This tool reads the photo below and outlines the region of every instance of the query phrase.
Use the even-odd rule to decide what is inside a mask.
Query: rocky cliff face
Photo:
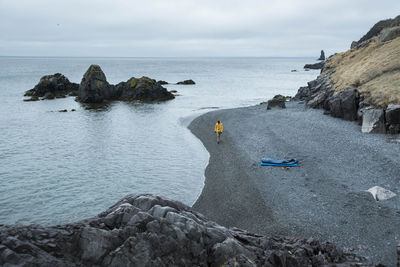
[[[339,264],[363,266],[373,266],[363,258],[343,252],[330,243],[323,244],[313,239],[300,239],[284,237],[265,237],[237,229],[228,229],[208,220],[182,203],[151,195],[128,195],[106,211],[95,217],[75,223],[50,227],[42,227],[37,225],[25,226],[10,226],[0,225],[0,266],[148,266],[309,266],[314,266]]]
[[[330,57],[325,63],[320,74],[316,80],[309,82],[308,86],[299,88],[296,99],[305,100],[308,107],[325,109],[327,114],[348,120],[357,121],[363,125],[362,129],[366,132],[393,133],[400,133],[400,124],[394,117],[399,117],[400,107],[400,74],[400,27],[400,16],[394,19],[378,22],[359,42],[353,42],[353,49]]]

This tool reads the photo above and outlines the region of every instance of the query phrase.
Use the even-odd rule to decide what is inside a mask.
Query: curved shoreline
[[[400,204],[399,197],[383,202],[377,202],[365,191],[376,184],[400,194],[399,180],[400,176],[400,146],[387,143],[383,135],[362,134],[356,124],[323,115],[321,110],[306,109],[295,102],[290,102],[286,110],[277,110],[267,111],[265,106],[261,105],[243,108],[213,111],[200,116],[191,122],[189,128],[203,143],[210,155],[209,163],[205,171],[205,184],[201,195],[193,206],[194,210],[202,213],[210,219],[228,227],[237,227],[265,235],[286,235],[306,238],[313,237],[322,241],[330,241],[345,249],[370,258],[375,261],[394,266],[396,258],[396,247],[400,233]],[[302,166],[285,171],[272,167],[261,167],[257,164],[262,156],[269,157],[294,157],[300,160]],[[217,145],[212,129],[216,120],[222,120],[225,129],[221,144]]]

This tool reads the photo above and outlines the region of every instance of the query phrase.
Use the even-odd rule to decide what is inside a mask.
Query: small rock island
[[[170,100],[176,97],[164,87],[163,88],[162,83],[150,78],[146,77],[137,78],[133,77],[129,79],[125,82],[121,82],[115,85],[109,84],[104,73],[99,65],[91,65],[86,72],[83,77],[80,84],[71,83],[65,76],[59,73],[42,77],[37,85],[33,89],[26,91],[25,96],[32,96],[24,101],[35,101],[40,99],[51,99],[69,96],[77,96],[76,101],[84,103],[100,103],[117,100],[126,101],[134,101],[136,100],[148,102]]]

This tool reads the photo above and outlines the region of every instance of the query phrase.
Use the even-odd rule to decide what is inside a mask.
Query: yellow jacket
[[[214,130],[215,132],[219,132],[222,133],[223,131],[223,127],[222,123],[216,123],[215,126]]]

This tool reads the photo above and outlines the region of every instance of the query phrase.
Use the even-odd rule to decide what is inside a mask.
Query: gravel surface
[[[296,102],[289,102],[286,109],[267,110],[265,105],[237,109],[213,111],[197,118],[189,125],[189,129],[202,141],[210,154],[210,160],[205,172],[206,179],[203,191],[193,208],[226,227],[237,227],[262,234],[271,235],[287,235],[305,238],[313,237],[322,241],[330,241],[343,248],[389,266],[396,265],[396,247],[400,234],[400,145],[389,141],[386,135],[362,134],[357,124],[323,115],[323,111],[308,109]],[[300,162],[300,166],[282,170],[282,167],[260,167],[259,162],[262,157],[281,158],[297,158]],[[387,201],[375,201],[367,190],[376,185],[390,190],[399,195]],[[224,126],[221,144],[216,144],[216,137],[213,131],[216,120],[221,120]]]

